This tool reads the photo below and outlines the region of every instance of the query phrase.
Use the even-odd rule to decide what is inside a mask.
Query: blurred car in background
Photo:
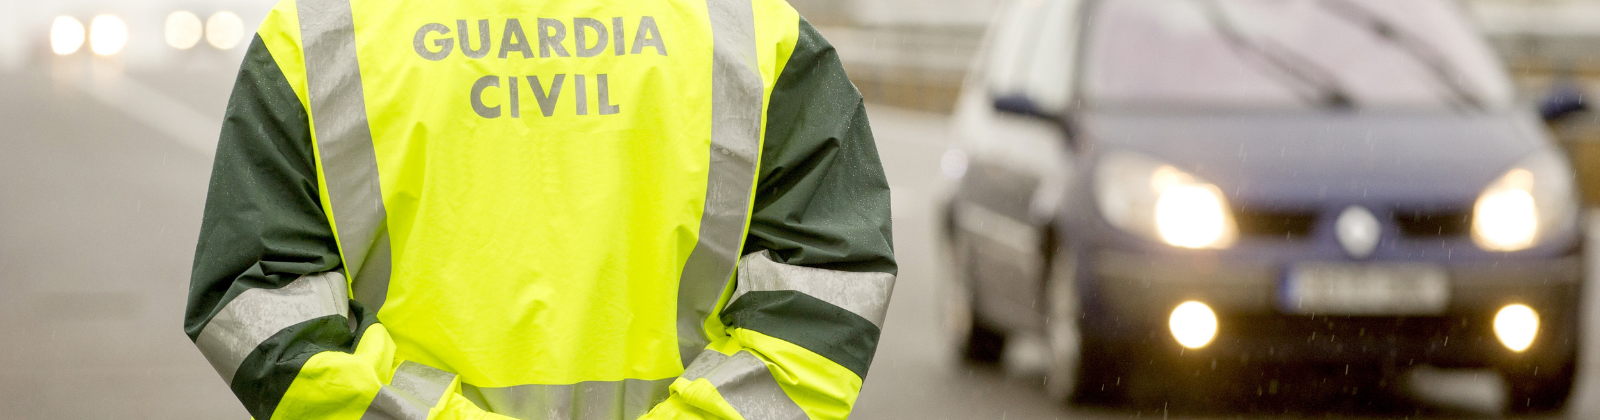
[[[1308,370],[1337,367],[1390,374],[1415,366],[1496,368],[1506,380],[1509,411],[1536,412],[1562,408],[1572,386],[1578,342],[1583,236],[1571,170],[1531,106],[1518,102],[1501,64],[1451,1],[1312,0],[1028,0],[1013,5],[996,19],[956,107],[955,128],[959,139],[941,164],[954,183],[945,224],[953,268],[943,314],[965,359],[997,362],[1008,335],[1041,334],[1051,350],[1047,387],[1054,396],[1107,403],[1180,377],[1218,375],[1276,365]]]

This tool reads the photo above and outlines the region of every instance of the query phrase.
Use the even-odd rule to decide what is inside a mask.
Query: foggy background
[[[180,329],[188,277],[213,150],[230,87],[248,38],[272,2],[239,0],[0,0],[0,161],[0,419],[246,419],[247,414]],[[1044,358],[1039,344],[1023,337],[1002,367],[973,367],[957,363],[938,332],[933,287],[944,274],[934,230],[940,156],[950,141],[948,114],[988,21],[1005,2],[996,0],[794,0],[790,2],[837,47],[854,82],[868,100],[875,135],[894,191],[894,221],[901,276],[880,347],[854,417],[865,419],[1004,419],[1204,417],[1496,418],[1503,403],[1492,372],[1419,371],[1412,394],[1376,403],[1314,398],[1285,413],[1233,412],[1176,414],[1148,407],[1079,409],[1066,407],[1043,396],[1040,371]],[[1529,106],[1561,77],[1592,85],[1600,78],[1600,0],[1472,0],[1463,4],[1511,69]],[[70,15],[86,25],[98,14],[114,14],[128,24],[128,45],[116,55],[95,58],[84,51],[62,57],[51,52],[48,36],[53,18]],[[163,41],[163,21],[175,10],[189,10],[203,19],[223,10],[238,14],[246,38],[226,51],[201,43],[190,50],[175,50]],[[1576,118],[1555,127],[1563,146],[1579,161],[1600,163],[1600,118]],[[1600,418],[1600,387],[1591,356],[1584,358],[1568,418]],[[1599,202],[1600,164],[1576,165],[1589,203]],[[1585,354],[1595,354],[1595,311],[1586,309],[1589,329]]]

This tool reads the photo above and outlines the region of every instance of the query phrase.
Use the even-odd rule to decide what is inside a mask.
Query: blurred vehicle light
[[[968,168],[968,159],[965,153],[961,149],[950,148],[942,157],[940,163],[941,171],[947,178],[954,179],[959,179],[964,176]]]
[[[1217,187],[1179,169],[1144,155],[1130,152],[1115,152],[1106,155],[1096,171],[1095,188],[1098,208],[1107,221],[1122,229],[1160,240],[1170,245],[1188,248],[1225,248],[1231,245],[1238,232],[1225,198]]]
[[[203,25],[199,17],[190,11],[176,11],[168,15],[165,24],[165,39],[169,46],[182,50],[190,49],[198,44],[202,37]]]
[[[1537,313],[1526,305],[1518,304],[1512,304],[1504,307],[1498,312],[1494,320],[1494,330],[1501,343],[1514,352],[1521,352],[1529,348],[1537,334],[1540,322]]]
[[[96,55],[112,55],[120,51],[126,44],[128,40],[128,34],[126,24],[120,19],[111,15],[97,15],[91,22],[89,37],[90,48]]]
[[[1208,247],[1220,241],[1224,236],[1226,219],[1221,196],[1214,186],[1186,184],[1173,186],[1162,192],[1156,206],[1157,225],[1163,239],[1170,244],[1181,247],[1194,248]]]
[[[222,11],[214,14],[207,20],[205,30],[205,37],[208,43],[216,48],[224,50],[232,49],[241,43],[244,32],[244,26],[240,17],[232,12]]]
[[[1215,338],[1218,327],[1218,321],[1213,311],[1206,304],[1196,301],[1188,301],[1179,305],[1173,310],[1169,320],[1169,327],[1175,339],[1184,347],[1194,349],[1206,346]]]
[[[57,16],[52,25],[50,37],[52,50],[59,55],[66,55],[74,53],[80,49],[85,40],[85,28],[77,19],[67,16]]]
[[[1532,245],[1538,226],[1536,205],[1532,196],[1529,192],[1532,182],[1532,174],[1522,169],[1514,169],[1492,185],[1480,196],[1474,207],[1476,217],[1473,225],[1476,238],[1486,249],[1506,251],[1524,249]]]
[[[1473,208],[1472,235],[1476,243],[1482,248],[1493,251],[1517,251],[1532,247],[1548,233],[1565,230],[1574,223],[1576,199],[1572,190],[1572,176],[1564,161],[1559,156],[1553,157],[1546,154],[1540,154],[1524,160],[1492,183],[1480,194]]]

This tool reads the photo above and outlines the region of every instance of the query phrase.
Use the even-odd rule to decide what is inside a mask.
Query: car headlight
[[[128,41],[128,33],[126,25],[120,18],[107,14],[103,14],[94,17],[91,21],[89,32],[89,43],[92,51],[97,55],[106,56],[112,55],[121,51]]]
[[[1552,233],[1570,229],[1574,226],[1577,212],[1570,169],[1559,155],[1552,153],[1539,153],[1520,162],[1486,187],[1476,200],[1473,211],[1472,234],[1475,243],[1484,249],[1494,251],[1515,251],[1530,248]]]
[[[85,40],[85,28],[77,19],[67,16],[57,16],[51,27],[50,38],[53,51],[59,55],[66,55],[74,53],[80,49]]]
[[[1130,152],[1110,152],[1102,158],[1095,173],[1095,196],[1100,213],[1113,226],[1183,248],[1224,248],[1230,246],[1237,235],[1237,229],[1225,198],[1217,187],[1173,166],[1144,155]]]

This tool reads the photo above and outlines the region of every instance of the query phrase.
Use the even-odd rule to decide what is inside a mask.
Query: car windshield
[[[1224,107],[1253,108],[1331,107],[1434,109],[1471,108],[1503,108],[1510,104],[1513,89],[1495,57],[1449,0],[1121,0],[1100,2],[1091,21],[1087,42],[1083,85],[1086,99],[1100,107]]]

